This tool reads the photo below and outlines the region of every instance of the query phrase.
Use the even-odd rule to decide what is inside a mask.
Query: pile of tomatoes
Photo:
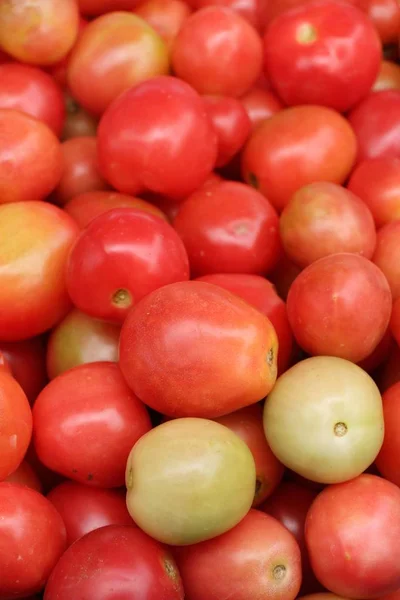
[[[400,600],[400,7],[398,0],[0,0],[0,600],[351,600]]]

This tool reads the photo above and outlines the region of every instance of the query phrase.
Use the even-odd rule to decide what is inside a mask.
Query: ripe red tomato
[[[50,382],[37,398],[33,409],[35,449],[39,458],[47,467],[76,481],[100,487],[118,487],[123,485],[125,478],[125,466],[131,448],[140,437],[151,428],[150,418],[144,406],[127,387],[116,364],[101,362],[81,365],[62,374]]]
[[[217,154],[217,137],[205,109],[204,102],[192,88],[185,83],[173,77],[159,77],[143,83],[122,94],[105,113],[100,122],[98,133],[98,145],[101,171],[104,177],[119,191],[135,195],[138,191],[147,190],[179,200],[183,200],[204,182],[214,167]]]
[[[277,17],[266,31],[264,42],[265,66],[267,75],[278,94],[288,106],[308,104],[327,106],[342,112],[349,110],[368,94],[378,74],[382,53],[380,40],[372,23],[360,10],[343,2],[332,0],[322,0],[302,5]]]
[[[265,90],[258,86],[254,86],[243,96],[240,99],[250,119],[253,130],[264,121],[276,113],[283,109],[283,105],[276,95],[271,91]]]
[[[400,35],[400,7],[397,0],[351,0],[356,6],[365,12],[372,21],[378,33],[383,44],[397,43]]]
[[[65,103],[67,111],[66,118],[62,134],[62,140],[67,140],[76,137],[81,137],[96,136],[98,123],[96,119],[82,108],[72,97],[67,91],[64,94]]]
[[[2,482],[0,486],[0,565],[2,574],[0,584],[0,595],[1,599],[14,598],[19,598],[38,592],[42,590],[52,570],[65,549],[66,541],[65,526],[59,514],[50,502],[38,492],[24,485]]]
[[[37,200],[43,200],[55,187],[62,176],[62,160],[61,145],[52,131],[43,123],[35,118],[16,110],[10,109],[0,109],[0,204],[4,203]]]
[[[192,12],[190,6],[184,0],[144,0],[134,11],[135,14],[145,20],[161,37],[167,45],[168,48],[171,49],[176,37],[185,21]]]
[[[392,301],[389,285],[383,273],[371,262],[363,257],[346,253],[340,253],[323,258],[305,268],[294,282],[289,292],[287,301],[288,317],[295,337],[300,346],[309,354],[335,356],[358,362],[367,357],[382,339],[390,320]]]
[[[241,183],[225,181],[214,185],[210,188],[200,190],[191,195],[181,207],[174,221],[174,227],[183,241],[187,250],[192,274],[199,275],[214,273],[246,273],[265,274],[275,266],[280,253],[279,224],[277,213],[267,199],[254,189]]]
[[[30,403],[33,404],[36,398],[39,393],[47,383],[46,364],[46,347],[43,338],[31,338],[27,340],[15,342],[0,342],[0,351],[5,357],[9,365],[12,374],[24,391]]]
[[[9,54],[22,62],[41,65],[50,65],[56,63],[66,55],[72,47],[78,34],[79,18],[78,6],[75,0],[26,0],[18,0],[17,2],[11,1],[2,2],[0,8],[0,45]]]
[[[303,186],[316,181],[326,181],[340,184],[344,182],[353,167],[357,149],[355,136],[346,119],[331,109],[320,106],[300,106],[280,111],[260,125],[252,134],[244,149],[242,161],[243,174],[246,181],[262,192],[280,212],[296,191]]]
[[[151,293],[130,311],[121,331],[120,346],[120,367],[129,385],[146,404],[168,416],[195,416],[207,418],[219,417],[259,401],[268,394],[275,382],[277,371],[277,339],[275,331],[269,320],[257,310],[238,297],[219,287],[205,282],[192,281],[168,285]]]
[[[115,525],[110,525],[90,532],[70,547],[61,558],[51,575],[45,590],[44,600],[68,600],[82,598],[86,600],[113,600],[117,598],[129,598],[129,600],[184,600],[184,592],[180,576],[174,560],[167,549],[137,528]]]
[[[387,224],[380,229],[377,234],[377,243],[375,252],[373,256],[373,261],[385,276],[389,284],[394,301],[400,296],[400,240],[399,236],[400,230],[400,219]]]
[[[329,486],[322,491],[312,505],[306,520],[306,540],[314,572],[321,583],[331,591],[344,597],[357,598],[375,598],[394,591],[400,586],[400,566],[397,559],[400,548],[400,489],[388,481],[373,475],[363,475],[344,483]]]
[[[373,86],[372,91],[376,92],[385,90],[394,89],[400,90],[400,66],[391,61],[387,60],[382,60],[380,70]]]
[[[259,511],[252,509],[237,526],[226,533],[210,540],[180,549],[176,554],[178,566],[181,574],[186,593],[191,600],[220,600],[225,597],[237,600],[254,600],[257,596],[277,600],[294,600],[297,596],[301,581],[301,570],[300,549],[294,537],[275,519]]]
[[[116,97],[128,89],[148,79],[167,74],[169,70],[168,51],[161,37],[142,19],[133,14],[125,12],[113,12],[104,15],[90,22],[81,34],[69,60],[67,75],[68,84],[74,98],[91,113],[100,116]]]
[[[123,490],[100,489],[70,481],[66,481],[52,489],[47,497],[60,514],[66,527],[67,541],[68,546],[91,531],[110,525],[135,526],[126,506],[125,494]]]
[[[141,0],[78,0],[79,11],[84,15],[91,16],[97,16],[108,12],[117,11],[126,11],[134,9]]]
[[[220,95],[238,97],[242,95],[254,85],[262,69],[262,42],[256,30],[243,18],[233,10],[220,6],[209,6],[196,12],[186,20],[176,38],[172,51],[172,67],[177,76],[190,84],[201,94]],[[220,57],[217,61],[216,56]]]
[[[386,390],[383,395],[383,406],[385,426],[385,435],[383,444],[380,452],[375,462],[379,471],[385,479],[389,480],[398,486],[400,485],[400,456],[399,452],[400,446],[400,439],[399,435],[400,429],[400,382],[393,385]]]
[[[60,209],[48,203],[31,201],[0,205],[0,262],[3,266],[0,272],[0,339],[4,341],[16,341],[30,338],[43,332],[55,325],[68,311],[70,304],[65,281],[65,270],[68,254],[79,230],[74,221]]]
[[[78,309],[94,317],[117,323],[122,323],[131,307],[150,292],[166,284],[189,279],[189,262],[183,243],[172,227],[163,219],[144,211],[128,208],[118,208],[101,215],[91,222],[78,239],[70,254],[66,278],[68,291],[73,302]]]

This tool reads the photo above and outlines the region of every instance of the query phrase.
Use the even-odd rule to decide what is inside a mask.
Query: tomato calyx
[[[348,428],[346,424],[342,422],[337,422],[334,426],[334,432],[335,436],[340,437],[342,437],[346,435],[348,431]]]
[[[283,565],[279,564],[274,567],[272,573],[273,574],[273,578],[277,580],[282,580],[285,578],[286,574],[286,567]]]
[[[304,22],[299,25],[296,31],[296,41],[300,44],[305,45],[309,45],[314,43],[318,38],[318,34],[316,28],[312,24],[308,22]]]
[[[249,185],[257,189],[259,188],[259,182],[257,176],[252,172],[250,172],[248,176],[248,179]]]
[[[132,303],[132,297],[129,291],[123,288],[119,288],[113,295],[112,298],[112,302],[116,307],[125,309],[125,308],[129,307]]]

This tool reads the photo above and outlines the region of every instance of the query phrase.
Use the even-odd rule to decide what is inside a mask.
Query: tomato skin
[[[52,570],[65,549],[66,541],[65,526],[59,514],[50,502],[38,492],[26,486],[13,483],[1,482],[0,487],[0,562],[2,574],[0,588],[0,598],[4,600],[24,597],[42,590]]]
[[[380,452],[375,462],[378,469],[384,478],[398,486],[400,485],[399,437],[400,419],[400,383],[395,383],[384,392],[382,399],[385,424],[385,438]]]
[[[140,0],[78,0],[78,4],[81,14],[88,16],[97,16],[114,11],[126,11],[134,9],[140,2]]]
[[[261,400],[271,390],[276,378],[277,337],[272,325],[266,317],[241,299],[221,288],[205,282],[192,281],[171,284],[152,292],[130,311],[121,331],[120,346],[120,368],[129,385],[146,404],[168,416],[194,416],[208,418],[219,417]]]
[[[386,361],[391,354],[393,349],[394,341],[389,326],[381,340],[372,353],[367,357],[358,363],[359,366],[368,373],[372,373]],[[393,310],[392,313],[393,316]]]
[[[31,405],[47,382],[45,351],[45,344],[43,338],[31,338],[27,340],[15,342],[0,342],[0,351],[5,357],[9,365],[12,374],[24,391]]]
[[[292,285],[287,298],[288,317],[295,337],[300,346],[309,354],[335,356],[356,362],[363,360],[373,351],[384,335],[390,320],[392,301],[389,285],[383,273],[371,262],[363,257],[346,253],[341,253],[322,258],[307,267],[297,278]]]
[[[60,484],[51,490],[47,497],[62,517],[66,528],[68,546],[88,533],[96,529],[110,525],[135,526],[126,506],[124,490],[112,490],[95,488],[71,481],[67,481]]]
[[[207,282],[221,287],[239,296],[252,305],[268,317],[275,329],[278,339],[278,375],[285,371],[289,365],[292,356],[293,344],[293,335],[289,324],[285,302],[279,297],[273,284],[265,278],[256,275],[236,274],[221,273],[223,274],[211,274],[200,277],[196,280]]]
[[[239,99],[246,110],[251,122],[253,132],[256,127],[264,121],[284,108],[283,104],[273,92],[255,86]]]
[[[0,142],[0,203],[42,200],[55,188],[62,175],[62,157],[60,144],[53,132],[43,123],[28,115],[12,109],[0,109],[0,127],[2,134]]]
[[[348,482],[330,486],[321,492],[311,507],[306,520],[306,540],[314,572],[323,585],[334,593],[351,598],[374,598],[394,591],[400,586],[400,568],[397,559],[400,542],[400,491],[397,486],[377,476],[364,474]]]
[[[388,281],[394,301],[400,296],[400,265],[399,261],[400,251],[399,235],[400,229],[400,221],[396,220],[385,225],[377,232],[377,245],[372,259],[382,272]]]
[[[217,154],[217,138],[207,114],[202,100],[194,90],[184,82],[172,77],[156,77],[135,87],[122,94],[103,115],[98,128],[98,146],[100,166],[103,175],[117,191],[135,195],[140,191],[147,190],[179,200],[183,200],[203,183],[214,168]],[[171,131],[175,132],[172,140]]]
[[[184,593],[180,576],[174,560],[167,549],[137,528],[117,525],[110,525],[88,533],[69,548],[60,560],[52,573],[45,590],[44,600],[69,600],[73,598],[84,598],[88,600],[112,600],[116,598],[128,598],[132,600],[183,600]]]
[[[319,2],[301,5],[296,9],[281,14],[267,29],[264,40],[265,69],[273,87],[285,104],[292,106],[306,104],[327,106],[342,112],[349,110],[367,95],[378,74],[382,52],[380,40],[371,21],[356,8],[345,3],[332,0],[320,0]],[[340,43],[340,52],[336,51]]]
[[[251,135],[244,149],[242,157],[242,171],[245,180],[265,195],[278,211],[282,210],[296,191],[303,186],[316,181],[324,181],[340,184],[344,182],[351,170],[355,161],[357,149],[355,136],[349,124],[341,115],[326,107],[308,106],[299,106],[280,111],[260,125]]]
[[[373,23],[378,33],[383,44],[397,43],[400,35],[400,8],[397,0],[353,0],[356,6],[365,12]]]
[[[131,13],[125,12],[111,12],[92,21],[86,26],[72,52],[68,65],[67,80],[72,94],[81,105],[92,114],[100,116],[117,96],[126,90],[152,77],[167,75],[169,71],[169,62],[167,49],[161,37],[142,19]]]
[[[387,60],[382,60],[380,70],[373,86],[372,91],[375,92],[382,91],[390,89],[400,89],[400,66],[391,61]]]
[[[115,323],[122,323],[131,307],[152,291],[164,285],[189,279],[189,264],[187,254],[182,241],[172,227],[161,218],[144,211],[128,208],[118,208],[103,214],[91,222],[78,239],[70,254],[66,278],[68,291],[75,306],[82,311],[94,317]]]
[[[166,44],[170,50],[183,24],[192,12],[190,6],[182,0],[144,0],[134,11],[135,14],[143,19],[159,34]]]
[[[240,97],[254,85],[262,69],[262,43],[260,37],[253,27],[244,19],[232,10],[221,6],[210,6],[199,10],[185,21],[175,41],[172,51],[172,67],[177,76],[191,85],[201,94]],[[223,57],[223,60],[215,61],[216,56]]]
[[[73,480],[95,486],[109,488],[122,486],[124,482],[126,461],[133,444],[146,432],[151,428],[150,418],[144,406],[128,388],[122,378],[117,365],[113,363],[99,362],[79,366],[62,374],[50,382],[37,398],[33,409],[35,449],[40,460],[49,468],[66,476]],[[88,447],[88,438],[91,442]]]
[[[48,67],[47,70],[55,80],[60,87],[65,91],[68,85],[67,78],[67,70],[69,61],[73,48],[76,44],[86,26],[88,25],[89,21],[80,16],[79,18],[78,33],[74,44],[71,49],[69,53],[63,57],[60,61]]]
[[[15,471],[8,476],[5,480],[6,482],[24,485],[40,493],[43,491],[41,482],[38,476],[31,465],[27,460],[23,460]]]

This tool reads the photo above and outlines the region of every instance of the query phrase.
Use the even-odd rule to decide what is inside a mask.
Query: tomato
[[[385,435],[383,444],[380,452],[375,462],[381,474],[388,480],[399,486],[400,480],[399,442],[400,414],[400,383],[395,383],[384,392],[383,397],[383,407],[385,427]]]
[[[78,0],[78,4],[80,12],[84,15],[91,16],[97,16],[108,12],[117,11],[130,10],[135,8],[137,4],[139,4],[140,0]]]
[[[110,525],[134,526],[126,506],[125,493],[121,490],[100,489],[67,480],[51,490],[47,497],[60,514],[66,527],[67,537],[67,544],[69,545],[93,530]]]
[[[377,227],[381,227],[387,223],[400,219],[400,157],[394,157],[392,158],[379,158],[367,159],[361,162],[354,170],[348,184],[348,189],[361,198],[366,204],[372,213]]]
[[[378,74],[381,58],[381,44],[373,24],[360,10],[343,2],[332,0],[321,0],[316,3],[308,3],[290,11],[282,13],[267,29],[264,40],[265,69],[274,89],[287,105],[301,105],[306,104],[328,106],[342,112],[349,110],[367,95]]]
[[[298,190],[284,209],[280,218],[280,230],[282,243],[287,256],[297,264],[303,268],[323,257],[342,252],[354,253],[368,258],[372,257],[376,244],[376,234],[373,216],[364,202],[353,193],[334,183],[319,182],[305,186]]]
[[[254,28],[241,16],[231,9],[220,6],[210,6],[199,10],[186,20],[176,38],[172,51],[172,67],[177,76],[190,84],[201,94],[221,95],[237,97],[241,96],[254,85],[262,69],[262,43],[260,37]]]
[[[171,49],[176,37],[180,30],[183,24],[192,12],[190,6],[182,0],[144,0],[134,11],[135,14],[145,20],[161,37],[167,45],[168,48]]]
[[[283,105],[276,95],[271,91],[265,90],[259,87],[255,86],[239,99],[246,110],[250,119],[253,130],[265,120],[283,109]]]
[[[37,398],[33,409],[35,449],[40,460],[49,468],[79,482],[101,487],[118,487],[123,485],[126,461],[132,445],[146,432],[151,428],[150,418],[144,406],[127,387],[115,363],[98,362],[79,366],[60,375],[49,383]]]
[[[142,210],[148,212],[161,218],[167,220],[166,215],[154,205],[135,197],[111,191],[97,190],[99,191],[91,191],[77,195],[67,202],[64,209],[77,223],[83,230],[95,218],[115,208],[120,208],[125,207]]]
[[[181,207],[174,221],[174,227],[182,239],[188,253],[192,274],[198,275],[227,272],[264,274],[271,270],[278,260],[280,248],[278,217],[274,208],[259,192],[241,183],[225,181],[214,185],[209,189],[202,189],[191,195]]]
[[[123,375],[134,392],[145,404],[167,416],[193,416],[209,418],[218,417],[255,403],[265,397],[274,385],[277,372],[277,337],[271,322],[261,313],[240,298],[221,288],[205,282],[192,281],[172,284],[152,292],[131,310],[122,328],[120,342],[120,365]]]
[[[400,138],[399,134],[400,124],[400,90],[386,90],[373,93],[368,96],[355,108],[349,114],[349,121],[356,135],[358,144],[358,163],[369,158],[385,158],[400,157]]]
[[[400,7],[397,0],[355,0],[355,5],[365,12],[372,21],[378,33],[383,44],[397,43],[400,35]]]
[[[78,227],[71,218],[58,208],[48,203],[31,201],[0,205],[0,297],[0,341],[16,341],[32,337],[49,329],[65,316],[70,306],[65,283],[65,270],[68,254],[78,232]]]
[[[308,106],[300,106],[280,111],[264,122],[253,132],[244,149],[242,161],[243,174],[246,181],[262,192],[280,212],[296,191],[303,186],[316,181],[323,181],[341,184],[345,181],[353,166],[357,149],[355,136],[348,122],[336,112],[326,107]]]
[[[44,199],[56,186],[62,176],[62,156],[60,144],[53,132],[43,123],[35,118],[16,110],[10,109],[0,109],[0,204]]]
[[[97,320],[77,310],[72,310],[52,331],[48,339],[47,352],[47,371],[50,379],[53,379],[62,373],[78,365],[96,362],[118,362],[118,347],[120,330],[119,326]]]
[[[109,189],[109,186],[100,174],[98,165],[97,154],[97,145],[95,137],[75,137],[62,143],[61,147],[63,158],[63,174],[54,192],[54,198],[58,204],[63,205],[69,200],[78,195],[86,192]]]
[[[185,83],[173,77],[160,77],[141,84],[121,95],[105,113],[100,122],[98,133],[98,146],[101,170],[103,175],[119,192],[134,194],[146,189],[181,201],[202,185],[214,167],[217,154],[217,137],[205,109],[204,102],[192,88]]]
[[[6,482],[19,484],[24,485],[30,488],[35,490],[40,493],[42,492],[42,485],[40,480],[30,463],[25,460],[23,460],[14,472],[9,475],[5,480]]]
[[[328,487],[322,491],[311,507],[306,520],[306,540],[310,555],[313,569],[321,583],[331,591],[344,597],[369,599],[395,591],[400,586],[400,566],[397,559],[400,548],[400,489],[392,483],[373,475],[362,475],[351,481]]]
[[[78,309],[94,317],[117,323],[122,323],[131,307],[152,291],[169,283],[189,279],[189,266],[187,254],[183,244],[176,232],[166,221],[145,211],[128,208],[119,208],[105,213],[94,219],[81,234],[71,252],[66,278],[68,291],[73,302]]]
[[[97,121],[93,116],[88,113],[66,92],[64,96],[67,111],[66,118],[62,134],[63,141],[76,137],[86,137],[91,136],[95,137],[97,132]]]
[[[143,19],[127,12],[114,12],[104,15],[90,22],[82,33],[69,59],[67,77],[69,87],[74,98],[91,113],[100,116],[116,97],[124,91],[148,79],[167,74],[169,70],[168,51],[162,39]]]
[[[44,600],[66,600],[82,598],[86,600],[113,600],[117,598],[129,598],[129,600],[183,600],[184,592],[180,576],[174,560],[169,551],[137,528],[117,525],[112,525],[90,532],[70,547],[62,557],[52,573],[45,590]]]
[[[301,348],[309,354],[335,356],[358,362],[369,356],[381,340],[389,323],[392,306],[392,301],[389,285],[382,271],[366,258],[348,253],[329,255],[313,263],[301,272],[290,288],[287,301],[288,317],[295,337]]]
[[[399,261],[400,251],[399,235],[400,229],[400,221],[398,220],[387,224],[380,229],[377,234],[377,243],[375,252],[373,256],[373,260],[385,276],[389,284],[394,301],[400,296],[400,265]]]
[[[31,405],[39,393],[47,383],[45,349],[45,344],[43,338],[31,338],[27,340],[15,342],[0,342],[0,351],[5,357],[9,365],[12,374],[24,391]]]
[[[0,6],[0,46],[13,57],[23,62],[41,65],[52,65],[64,57],[72,47],[78,34],[79,20],[78,6],[75,0],[27,0],[3,1]]]
[[[380,70],[373,86],[372,91],[376,92],[385,90],[394,89],[400,90],[400,66],[391,61],[383,60],[381,64]]]
[[[256,487],[256,475],[254,459],[247,445],[231,430],[218,423],[206,419],[185,418],[168,421],[153,429],[141,438],[132,449],[126,466],[127,507],[136,524],[153,538],[170,545],[190,545],[212,538],[227,531],[239,523],[251,508]]]
[[[0,108],[6,108],[19,110],[42,121],[52,129],[56,136],[60,136],[65,118],[65,111],[63,95],[60,89],[54,81],[52,77],[40,69],[35,67],[16,63],[6,63],[0,66],[0,78],[1,82],[0,95]]]

